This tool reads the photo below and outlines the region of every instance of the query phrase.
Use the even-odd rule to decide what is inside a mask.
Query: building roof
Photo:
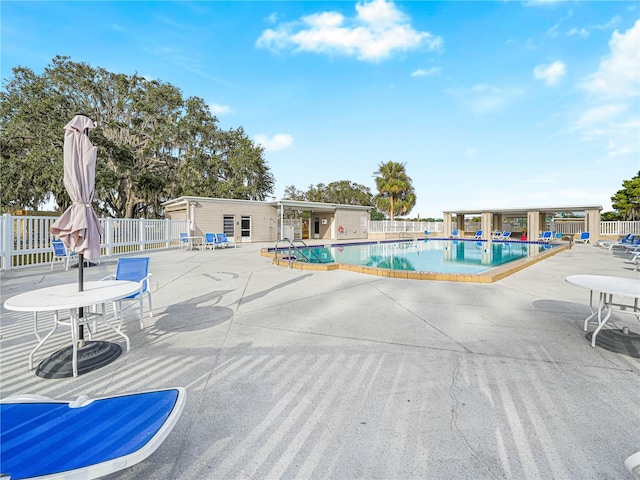
[[[184,204],[192,201],[199,202],[232,203],[244,203],[264,205],[270,205],[277,208],[281,206],[287,208],[302,210],[323,211],[335,211],[338,209],[343,209],[370,211],[373,207],[369,206],[353,205],[301,201],[282,199],[268,202],[262,201],[221,198],[188,196],[182,196],[162,203],[163,206],[168,207],[175,205]]]
[[[368,206],[354,205],[338,204],[330,203],[312,202],[289,200],[283,199],[285,200],[277,200],[269,203],[274,206],[282,206],[285,208],[304,210],[323,211],[334,211],[338,209],[349,209],[356,210],[369,211],[374,207]]]
[[[537,206],[513,208],[495,208],[473,209],[467,209],[445,210],[443,214],[478,215],[484,213],[518,215],[526,216],[527,212],[537,211],[537,212],[550,214],[582,212],[589,210],[596,210],[600,211],[604,208],[599,205],[581,205],[575,206],[571,205],[569,206]]]

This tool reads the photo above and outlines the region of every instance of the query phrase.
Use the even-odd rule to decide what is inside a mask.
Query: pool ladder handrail
[[[288,265],[291,269],[292,261],[292,250],[297,251],[304,260],[302,261],[310,262],[309,258],[300,250],[300,247],[296,246],[294,242],[300,242],[309,251],[310,255],[313,255],[318,261],[318,263],[323,263],[316,253],[301,239],[295,239],[291,240],[286,237],[277,241],[275,247],[275,259],[276,265],[278,260],[278,245],[282,242],[287,242],[289,247],[288,252]],[[296,255],[296,261],[298,258]]]

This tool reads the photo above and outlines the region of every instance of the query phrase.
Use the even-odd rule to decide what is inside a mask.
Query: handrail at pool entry
[[[278,245],[282,242],[288,242],[288,256],[287,258],[289,267],[291,267],[292,259],[298,260],[298,255],[292,255],[292,250],[298,252],[304,261],[309,262],[310,260],[300,249],[300,247],[296,246],[294,242],[298,241],[309,251],[310,255],[314,256],[318,263],[324,263],[318,256],[303,240],[297,239],[291,240],[287,238],[284,238],[277,241],[275,247],[275,258],[276,264],[278,259]]]

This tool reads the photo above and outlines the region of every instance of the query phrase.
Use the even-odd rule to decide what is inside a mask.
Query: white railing
[[[624,235],[629,234],[640,235],[640,221],[602,221],[600,227],[600,235]]]
[[[389,233],[412,232],[421,232],[428,231],[432,233],[439,233],[443,232],[443,222],[422,222],[400,221],[369,221],[368,229],[369,233]],[[624,235],[629,233],[637,235],[640,235],[640,221],[600,221],[600,235]],[[584,220],[573,221],[551,222],[550,229],[562,233],[572,234],[581,233],[584,229]],[[480,222],[465,222],[465,232],[474,232],[480,228]],[[521,226],[506,223],[502,225],[503,230],[508,230],[516,232],[522,230],[522,226],[526,227],[526,223]]]
[[[368,230],[369,234],[386,233],[413,232],[420,232],[424,233],[426,231],[433,233],[443,232],[443,222],[423,222],[401,221],[368,221]]]
[[[171,248],[180,244],[180,232],[188,232],[188,220],[123,219],[103,218],[99,220],[105,232],[101,237],[101,256],[109,256],[127,253]],[[50,226],[58,218],[46,216],[14,216],[6,214],[0,217],[0,270],[7,270],[20,267],[49,263],[52,257],[50,242],[54,237],[49,232]]]

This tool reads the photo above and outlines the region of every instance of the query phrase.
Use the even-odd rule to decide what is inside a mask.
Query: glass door
[[[240,228],[241,242],[251,242],[251,216],[241,216],[241,223]]]

